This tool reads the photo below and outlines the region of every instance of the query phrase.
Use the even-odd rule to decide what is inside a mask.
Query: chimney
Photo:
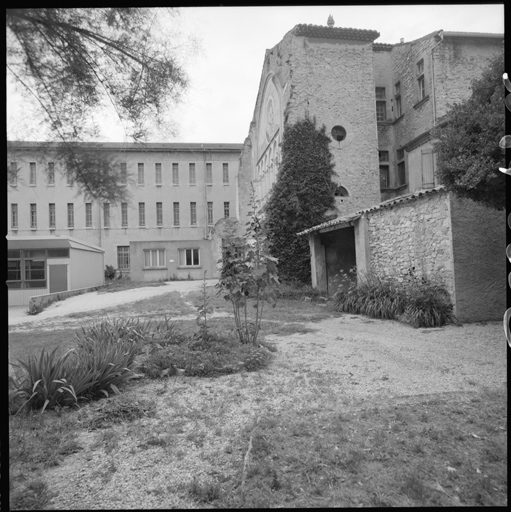
[[[400,43],[404,43],[404,38],[401,38],[400,41]]]

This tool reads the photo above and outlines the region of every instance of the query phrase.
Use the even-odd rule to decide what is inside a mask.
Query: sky
[[[254,111],[265,53],[279,43],[287,32],[298,24],[326,25],[329,14],[333,16],[336,27],[377,30],[381,35],[375,42],[392,44],[414,40],[437,30],[471,32],[504,33],[504,4],[462,4],[401,5],[364,5],[230,7],[182,7],[180,16],[176,19],[182,32],[194,35],[200,42],[201,50],[197,55],[188,57],[185,64],[191,83],[183,102],[171,112],[179,133],[175,138],[162,137],[156,132],[149,142],[232,143],[243,143],[248,134]],[[117,142],[126,140],[123,132],[110,120],[105,126],[105,135],[99,140]],[[19,100],[8,89],[7,124],[9,138],[9,121],[15,118],[20,107]],[[32,135],[25,140],[40,140]]]

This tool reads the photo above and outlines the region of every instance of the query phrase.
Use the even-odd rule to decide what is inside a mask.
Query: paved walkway
[[[28,315],[28,306],[9,306],[8,311],[9,326],[43,321],[52,318],[65,316],[73,313],[98,310],[137,301],[171,292],[187,293],[200,290],[203,283],[202,279],[195,281],[176,281],[166,282],[161,286],[150,286],[114,292],[95,291],[68,298],[54,303],[37,315]],[[218,279],[209,279],[205,281],[208,287],[213,286],[217,283]]]

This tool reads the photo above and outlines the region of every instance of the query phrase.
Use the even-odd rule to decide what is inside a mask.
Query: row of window
[[[379,151],[379,160],[380,182],[380,189],[391,188],[390,171],[390,166],[389,151]],[[406,177],[405,154],[403,149],[396,151],[397,171],[396,180],[397,178],[396,188],[406,184]]]
[[[17,162],[10,162],[9,182],[11,186],[17,186],[17,180],[19,168]],[[47,184],[51,186],[55,185],[55,163],[50,161],[47,165]],[[37,166],[35,162],[29,162],[29,184],[34,187],[37,183]],[[145,163],[138,163],[137,170],[137,185],[144,185],[145,181]],[[155,185],[163,185],[162,163],[155,163]],[[172,163],[172,185],[179,185],[180,181],[180,172],[178,163]],[[196,184],[196,163],[189,163],[188,178],[188,183],[192,185]],[[120,163],[120,184],[126,185],[128,181],[127,163]],[[212,163],[206,163],[206,184],[213,185],[213,168]],[[229,184],[229,163],[222,163],[222,180],[223,184]],[[73,186],[73,177],[72,172],[67,171],[67,185]]]
[[[376,113],[377,121],[387,121],[386,91],[386,87],[375,87],[376,105]],[[424,65],[423,58],[417,63],[416,72],[418,99],[419,102],[426,98],[425,88]],[[399,81],[394,84],[394,97],[395,119],[399,118],[403,114],[401,96],[401,84]]]
[[[165,249],[148,249],[143,251],[144,253],[144,268],[166,268],[166,253]],[[180,267],[196,267],[200,266],[200,249],[196,248],[184,248],[182,249],[178,249],[178,262]],[[126,271],[130,269],[130,246],[117,246],[117,265],[119,270]]]
[[[75,220],[74,203],[67,203],[67,228],[71,229],[75,227]],[[55,203],[49,203],[48,208],[49,229],[56,229],[56,207]],[[85,203],[85,228],[93,228],[92,203]],[[38,220],[37,213],[37,204],[32,203],[30,206],[30,229],[37,229]],[[146,227],[146,208],[144,202],[139,202],[138,207],[139,227]],[[18,204],[14,202],[11,206],[11,229],[18,229]],[[103,225],[106,229],[111,227],[110,212],[110,204],[106,202],[103,206]],[[156,227],[163,227],[163,202],[156,202]],[[180,202],[173,202],[173,226],[180,226]],[[121,203],[121,227],[128,227],[128,203]],[[197,226],[197,202],[190,202],[190,225]],[[213,202],[207,202],[207,225],[214,225]],[[223,202],[223,209],[224,217],[230,217],[230,202]]]

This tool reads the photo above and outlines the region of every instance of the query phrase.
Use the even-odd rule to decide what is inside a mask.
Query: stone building
[[[394,198],[303,231],[299,236],[308,236],[311,250],[311,265],[313,286],[329,294],[333,294],[341,287],[350,283],[341,279],[341,273],[350,276],[349,272],[354,266],[360,276],[372,272],[381,277],[392,277],[402,281],[411,273],[417,276],[425,275],[443,284],[450,296],[456,317],[463,322],[500,319],[506,308],[505,229],[505,214],[488,208],[468,199],[461,199],[447,192],[441,186]]]
[[[439,30],[413,41],[388,44],[374,42],[380,36],[377,31],[335,27],[330,18],[327,26],[297,25],[273,48],[266,51],[253,118],[242,152],[240,171],[240,205],[244,216],[250,182],[255,183],[257,198],[263,206],[277,177],[284,126],[308,116],[316,119],[318,126],[325,125],[335,166],[337,219],[305,231],[300,236],[309,235],[313,285],[331,294],[338,290],[340,273],[356,266],[360,272],[375,270],[381,275],[403,275],[413,268],[418,273],[434,273],[443,279],[462,321],[500,317],[505,306],[504,263],[490,256],[505,249],[505,215],[453,197],[440,187],[435,176],[436,160],[430,133],[443,119],[450,105],[470,97],[470,82],[479,74],[493,55],[503,51],[504,36],[500,34],[462,33]]]
[[[69,237],[104,250],[104,263],[131,275],[134,280],[149,281],[174,278],[202,278],[206,269],[208,278],[217,275],[217,262],[221,255],[221,246],[218,242],[218,227],[226,217],[239,218],[237,184],[241,144],[206,144],[150,143],[144,145],[127,143],[85,143],[80,145],[80,151],[102,154],[120,172],[120,187],[127,187],[129,198],[115,205],[85,198],[69,178],[64,162],[59,159],[58,144],[27,142],[8,142],[8,165],[11,172],[8,187],[8,248],[17,238],[44,237]],[[17,289],[26,285],[22,273],[9,273],[8,287]]]

